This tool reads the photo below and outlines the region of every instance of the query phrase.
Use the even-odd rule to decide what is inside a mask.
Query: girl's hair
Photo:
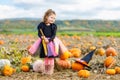
[[[45,22],[47,22],[47,18],[51,15],[53,14],[56,15],[55,11],[51,10],[53,9],[48,9],[45,13],[43,17],[43,22],[47,23]]]

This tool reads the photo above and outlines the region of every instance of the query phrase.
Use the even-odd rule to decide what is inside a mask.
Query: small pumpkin
[[[73,48],[69,50],[71,52],[72,56],[70,57],[74,56],[72,57],[78,57],[76,58],[80,57],[81,54],[81,50],[77,48]]]
[[[90,72],[87,70],[80,70],[78,73],[79,78],[80,77],[87,78],[90,76]]]
[[[62,60],[60,58],[57,62],[57,64],[61,67],[65,69],[67,68],[71,68],[71,64],[70,61],[66,60]]]
[[[4,76],[10,76],[14,73],[14,69],[9,65],[5,65],[3,68],[2,73]]]
[[[120,67],[115,67],[115,70],[117,74],[120,74]]]
[[[4,43],[4,41],[2,40],[0,40],[0,45],[3,45]]]
[[[70,54],[70,52],[69,51],[65,51],[64,53],[60,55],[60,59],[64,60],[69,58]]]
[[[106,74],[113,75],[116,73],[115,69],[107,69],[106,72]]]
[[[112,47],[108,47],[106,50],[106,56],[117,56],[117,54],[116,50]]]
[[[27,63],[30,63],[31,61],[31,57],[29,56],[30,57],[25,57],[21,58],[21,64],[23,64],[23,65]]]
[[[72,65],[72,70],[77,71],[84,69],[84,66],[78,62],[73,62]]]
[[[94,46],[90,46],[90,50],[92,51],[93,50],[97,48]]]
[[[105,54],[105,49],[101,48],[97,49],[95,53],[97,55],[98,53],[101,57],[102,56]]]
[[[103,43],[100,41],[97,42],[98,45],[102,45]]]
[[[22,71],[25,72],[29,72],[30,69],[28,65],[22,65],[21,68]]]
[[[105,59],[104,64],[104,66],[108,68],[112,67],[115,63],[116,61],[116,59],[114,57],[110,56],[109,56]]]

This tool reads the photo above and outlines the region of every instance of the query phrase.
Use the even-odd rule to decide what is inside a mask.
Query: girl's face
[[[56,15],[54,14],[50,14],[52,15],[48,16],[47,21],[48,24],[54,23],[56,18]]]

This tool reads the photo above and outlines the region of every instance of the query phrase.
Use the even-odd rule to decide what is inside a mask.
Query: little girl
[[[40,23],[37,28],[38,30],[38,35],[42,40],[43,38],[45,42],[48,46],[49,43],[54,41],[56,34],[57,28],[56,24],[54,24],[56,17],[56,13],[51,9],[50,9],[46,11],[44,17],[43,18],[43,22],[40,22]],[[43,73],[48,74],[52,74],[54,70],[54,56],[49,56],[51,57],[46,56],[44,51],[43,44],[40,44],[40,58],[46,58],[44,59],[45,65],[45,72]],[[44,37],[40,31],[41,28],[42,33],[43,31]]]
[[[66,52],[67,51],[68,51],[66,47],[64,45],[56,36],[57,27],[55,23],[53,22],[55,22],[56,14],[52,9],[50,9],[46,11],[43,18],[43,21],[39,23],[38,28],[37,26],[38,31],[38,35],[40,39],[40,40],[44,40],[45,43],[47,47],[47,56],[44,49],[44,45],[41,41],[40,46],[40,58],[44,58],[44,61],[45,69],[43,73],[46,74],[52,74],[54,71],[54,58],[59,56],[59,54],[62,54]],[[29,52],[30,52],[34,51],[34,47],[32,48],[30,48]]]

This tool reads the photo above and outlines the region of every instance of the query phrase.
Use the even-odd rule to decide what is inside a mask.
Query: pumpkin
[[[81,54],[81,50],[77,48],[73,48],[69,50],[71,52],[72,56],[70,57],[74,56],[72,57],[78,57],[76,58],[80,57]]]
[[[70,54],[70,52],[69,51],[65,51],[64,53],[60,55],[60,59],[64,60],[69,58]]]
[[[84,66],[78,62],[73,62],[71,68],[72,66],[72,70],[77,71],[84,69]]]
[[[100,41],[97,42],[98,45],[102,45],[102,42]]]
[[[6,65],[7,63],[7,65],[11,65],[10,61],[7,59],[0,59],[0,69]]]
[[[80,77],[87,78],[90,76],[90,72],[87,70],[80,70],[78,73],[79,78]]]
[[[14,69],[9,65],[5,65],[3,68],[2,73],[4,76],[10,76],[14,73]]]
[[[27,63],[30,63],[31,61],[31,57],[24,57],[22,58],[21,59],[21,64],[23,64],[23,65]]]
[[[93,50],[97,48],[94,46],[90,46],[90,50]]]
[[[117,74],[120,74],[120,67],[115,67],[115,70]]]
[[[71,68],[71,64],[70,61],[66,60],[62,60],[60,58],[57,62],[57,64],[61,67],[65,69],[66,68]]]
[[[29,72],[30,69],[28,65],[22,65],[21,68],[22,71],[25,72]]]
[[[116,73],[115,69],[107,69],[106,72],[106,74],[113,75]]]
[[[105,54],[105,50],[102,48],[98,48],[100,49],[97,49],[95,53],[97,55],[98,53],[101,57],[102,56]]]
[[[2,40],[0,40],[0,45],[3,45],[4,43],[4,41]]]
[[[112,47],[108,47],[106,50],[106,56],[117,56],[117,54],[116,50]]]
[[[111,67],[115,64],[116,60],[114,57],[110,56],[106,58],[104,62],[104,66],[108,68],[109,68]]]

